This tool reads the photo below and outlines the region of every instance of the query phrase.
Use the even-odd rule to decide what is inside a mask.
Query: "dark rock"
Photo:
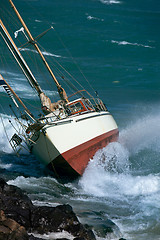
[[[7,217],[14,219],[18,223],[26,228],[27,231],[40,233],[41,234],[51,232],[60,232],[64,230],[70,233],[75,237],[78,237],[87,240],[95,240],[96,238],[91,230],[85,228],[85,226],[80,223],[72,209],[71,205],[62,205],[55,207],[49,207],[45,206],[39,207],[33,205],[31,201],[26,194],[24,194],[22,190],[16,186],[8,185],[4,180],[0,178],[0,209],[4,211]],[[32,238],[35,236],[31,236]]]
[[[27,233],[24,227],[21,226],[15,221],[13,219],[7,218],[6,217],[3,211],[1,209],[0,214],[0,240],[29,240],[29,238]]]
[[[42,234],[46,232],[56,231],[60,232],[64,230],[70,233],[74,236],[79,237],[85,237],[86,240],[92,240],[96,239],[92,231],[87,229],[80,223],[72,209],[73,208],[69,205],[60,205],[54,208],[50,207],[37,207],[33,209],[32,214],[32,220],[31,218],[32,224],[32,230],[38,232]]]
[[[65,238],[57,238],[59,239],[54,239],[57,240],[69,240]]]
[[[42,240],[44,239],[35,237],[31,234],[30,236],[29,234],[29,240]]]
[[[18,223],[23,226],[28,230],[31,226],[30,224],[31,224],[30,218],[31,216],[31,210],[33,206],[32,202],[31,201],[26,194],[23,193],[21,189],[15,186],[9,185],[2,179],[0,179],[0,209],[4,211],[6,215],[7,216],[13,219]]]
[[[78,237],[73,239],[74,240],[84,240],[86,239],[82,237],[81,239],[81,237]]]
[[[0,178],[0,210],[3,210],[1,213],[0,224],[0,240],[36,240],[43,239],[35,237],[32,235],[28,236],[26,231],[42,234],[50,232],[62,232],[63,230],[68,232],[74,236],[74,240],[94,240],[96,239],[92,231],[87,225],[82,225],[73,211],[72,207],[69,205],[60,205],[56,207],[50,207],[46,206],[38,207],[33,205],[31,201],[25,193],[19,188],[15,186],[9,185],[3,180],[5,179]],[[106,236],[107,233],[112,233],[114,229],[119,229],[112,221],[108,220],[104,224],[98,225],[96,231],[98,236]],[[3,221],[3,211],[5,212],[4,218],[6,222]],[[11,236],[11,238],[7,238],[7,236]],[[64,238],[60,240],[68,240]],[[126,240],[121,238],[120,240]]]

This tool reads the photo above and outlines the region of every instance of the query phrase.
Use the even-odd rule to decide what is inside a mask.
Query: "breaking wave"
[[[35,22],[41,23],[43,21],[36,19]]]
[[[160,137],[159,134],[160,130],[159,115],[153,116],[144,117],[120,132],[119,142],[115,142],[111,143],[106,147],[98,151],[90,162],[84,174],[80,180],[79,183],[84,191],[95,196],[107,197],[116,196],[128,195],[137,196],[156,193],[160,191],[160,175],[152,172],[152,170],[145,175],[145,169],[143,169],[146,163],[145,162],[150,161],[149,156],[145,154],[144,164],[143,168],[135,169],[132,161],[137,155],[140,162],[142,151],[153,150],[155,153],[154,159],[152,155],[152,163],[157,165],[157,160],[159,161],[160,146],[159,148]],[[141,162],[138,164],[141,165]]]
[[[73,240],[75,239],[74,236],[73,236],[67,232],[65,231],[61,231],[63,232],[54,232],[46,234],[41,235],[39,234],[32,233],[32,235],[36,237],[41,239],[42,238],[48,240],[48,239],[52,240],[57,239],[66,239]]]
[[[93,20],[102,21],[103,23],[104,19],[101,19],[97,17],[94,17],[90,15],[86,14],[87,16],[88,21],[89,20]]]
[[[48,56],[50,56],[58,58],[64,58],[66,57],[62,57],[62,56],[51,53],[44,51],[42,51],[43,55]],[[18,49],[21,51],[28,51],[32,52],[37,53],[37,52],[38,51],[27,48]]]
[[[132,43],[125,41],[119,41],[111,40],[111,44],[112,43],[120,45],[127,45],[138,46],[148,48],[155,48],[148,45],[145,45],[136,43]]]
[[[112,4],[120,4],[122,2],[115,0],[100,0],[101,3],[109,5]]]
[[[145,231],[149,231],[152,221],[159,219],[159,211],[160,205],[158,200],[160,196],[160,169],[156,174],[150,170],[147,174],[138,167],[136,170],[132,168],[136,158],[140,163],[142,160],[141,151],[146,151],[150,148],[157,152],[155,164],[159,165],[160,150],[159,146],[160,138],[159,136],[160,126],[159,122],[160,114],[153,115],[153,114],[139,119],[125,128],[120,133],[119,141],[111,143],[106,147],[98,151],[90,162],[82,177],[76,182],[63,185],[53,178],[44,176],[38,169],[38,178],[29,174],[27,178],[23,176],[19,176],[9,181],[8,183],[18,186],[29,192],[30,197],[35,204],[53,206],[60,203],[71,203],[81,216],[82,208],[86,215],[87,211],[92,212],[90,219],[96,218],[96,225],[98,220],[96,214],[100,212],[98,206],[101,206],[107,213],[115,223],[123,229],[124,233],[135,231],[137,233],[138,226]],[[37,168],[37,162],[36,166],[29,164],[27,170],[31,172],[31,168]],[[150,161],[154,162],[152,154]],[[148,160],[145,154],[144,161]],[[95,205],[97,204],[97,210],[95,210]],[[27,169],[25,166],[25,174]]]
[[[141,151],[147,149],[151,149],[157,152],[160,152],[159,141],[160,143],[160,134],[159,136],[160,128],[160,121],[159,123],[160,115],[158,114],[153,114],[145,117],[136,121],[137,122],[133,123],[125,129],[121,131],[119,140],[122,145],[126,147],[130,154],[130,155],[134,155],[139,153]]]

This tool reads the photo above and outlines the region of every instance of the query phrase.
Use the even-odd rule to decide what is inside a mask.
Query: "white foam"
[[[119,140],[124,147],[126,147],[130,154],[131,155],[136,154],[140,151],[146,149],[153,149],[159,152],[160,152],[160,145],[159,147],[160,137],[159,133],[160,131],[160,124],[159,120],[160,116],[158,113],[158,115],[153,114],[144,117],[131,124],[125,129],[120,132],[120,136]]]
[[[15,120],[10,116],[2,114],[1,113],[0,124],[0,134],[1,138],[0,139],[0,143],[1,151],[5,152],[6,153],[12,153],[13,151],[10,144],[9,143],[8,139],[7,138],[8,135],[9,140],[12,136],[14,132],[15,134],[15,131],[9,122],[9,119],[13,121]],[[4,129],[5,126],[5,131]]]
[[[127,45],[138,46],[146,48],[155,48],[148,45],[140,44],[136,43],[132,43],[125,41],[119,41],[111,40],[111,44],[112,43],[120,45]]]
[[[12,166],[12,164],[5,164],[0,161],[0,168],[3,169],[10,169]]]
[[[117,190],[119,187],[117,184],[117,176],[118,176],[126,171],[128,172],[129,165],[128,156],[128,152],[120,143],[116,142],[108,145],[107,147],[100,150],[95,154],[94,158],[90,161],[88,166],[85,172],[79,182],[84,191],[96,196],[106,197],[109,196],[117,195]]]
[[[51,53],[44,51],[42,51],[43,55],[50,56],[58,58],[64,58],[66,57],[62,57],[62,56]],[[32,52],[37,53],[37,52],[38,51],[27,48],[18,49],[21,51],[28,51]]]
[[[99,163],[95,164],[94,162],[90,162],[88,167],[85,172],[83,176],[80,180],[79,183],[83,190],[88,194],[98,197],[104,197],[117,199],[121,199],[121,200],[127,196],[133,196],[131,197],[146,195],[152,195],[157,193],[160,189],[160,177],[158,176],[151,175],[145,176],[133,176],[129,174],[119,173],[111,173],[107,171],[104,170],[102,166],[99,166]]]
[[[1,134],[0,143],[1,151],[8,154],[15,154],[15,153],[12,147],[9,142],[14,134],[18,131],[20,131],[21,127],[19,123],[16,121],[15,117],[9,116],[10,115],[1,114],[0,123],[0,136]],[[20,153],[27,154],[27,156],[29,152],[27,147],[24,142],[22,142],[21,147]],[[1,166],[7,169],[11,167],[11,164],[2,164]],[[23,122],[25,121],[21,119],[22,123]],[[21,134],[22,139],[23,141],[23,138]],[[17,129],[17,131],[15,130]],[[22,131],[21,132],[22,134]]]
[[[121,131],[120,135],[119,142],[115,142],[110,144],[106,147],[96,153],[93,159],[90,161],[86,170],[79,182],[80,185],[85,192],[95,196],[121,198],[125,195],[130,196],[153,195],[160,191],[160,175],[149,174],[145,176],[136,176],[132,175],[130,157],[132,157],[136,154],[145,149],[152,149],[160,152],[159,141],[160,143],[160,138],[159,134],[160,130],[160,121],[159,123],[160,116],[152,114],[136,121],[129,126],[125,129]]]
[[[88,21],[89,20],[93,20],[102,21],[103,23],[104,19],[101,19],[97,17],[94,17],[90,15],[86,14],[87,16]]]
[[[46,234],[44,234],[42,235],[33,233],[31,234],[38,238],[42,238],[48,240],[60,239],[65,238],[71,240],[75,239],[74,238],[74,236],[65,231],[61,231],[63,232],[54,232]]]
[[[18,177],[12,180],[10,180],[9,179],[8,184],[10,184],[14,185],[23,189],[31,189],[29,190],[33,189],[33,190],[37,188],[37,189],[41,190],[41,194],[46,194],[47,196],[46,192],[48,189],[49,185],[51,185],[52,187],[52,185],[57,183],[57,180],[55,178],[49,177],[43,177],[39,178],[31,177],[26,178],[22,176],[18,176]],[[50,191],[52,192],[53,190],[51,187]]]
[[[101,3],[109,5],[114,4],[120,4],[122,2],[115,0],[100,0]]]
[[[41,23],[43,21],[36,19],[35,22]]]

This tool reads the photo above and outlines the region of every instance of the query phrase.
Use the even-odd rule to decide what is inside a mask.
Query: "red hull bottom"
[[[111,142],[117,141],[118,137],[119,134],[118,129],[116,129],[109,132],[95,138],[76,147],[67,151],[60,155],[49,164],[49,168],[53,170],[57,176],[62,176],[72,178],[82,175],[84,171],[87,166],[89,161],[99,149],[101,149],[106,146]]]

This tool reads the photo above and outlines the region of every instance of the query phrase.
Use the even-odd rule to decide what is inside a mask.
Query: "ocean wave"
[[[136,43],[132,43],[125,41],[119,41],[111,40],[111,44],[112,43],[120,45],[127,45],[138,46],[148,48],[155,48],[148,45],[140,44]]]
[[[0,161],[0,169],[10,169],[12,166],[12,164],[6,164]]]
[[[36,19],[35,22],[41,23],[43,21]]]
[[[90,15],[86,14],[87,15],[87,19],[90,20],[104,21],[104,19],[101,19],[97,17],[94,17]]]
[[[135,122],[126,128],[121,131],[120,134],[119,140],[122,145],[128,150],[130,155],[134,155],[145,149],[151,149],[157,152],[160,152],[159,146],[160,136],[159,137],[160,126],[159,122],[160,114],[157,115],[153,114],[152,116],[148,115],[141,119],[139,119]]]
[[[127,149],[125,149],[123,145],[119,143],[112,143],[103,149],[97,152],[93,159],[89,163],[82,177],[79,181],[79,185],[82,187],[83,191],[92,196],[99,197],[105,198],[109,199],[110,198],[118,199],[123,201],[124,198],[125,202],[130,197],[150,196],[154,196],[154,194],[159,194],[160,184],[160,176],[155,174],[149,174],[145,176],[138,175],[134,176],[129,168],[130,164],[129,153]],[[125,198],[127,195],[127,199]]]
[[[52,240],[57,239],[67,239],[71,240],[75,239],[74,236],[65,231],[61,231],[63,232],[54,232],[46,234],[40,235],[42,234],[38,234],[32,233],[32,235],[36,237],[41,239],[42,238],[48,240],[48,239]]]
[[[50,56],[58,58],[64,58],[66,57],[62,57],[62,56],[51,53],[44,51],[42,51],[42,54],[46,56]],[[21,48],[18,50],[23,51],[28,51],[32,52],[37,53],[37,52],[38,51],[27,48]]]
[[[100,0],[101,3],[109,5],[114,4],[120,4],[122,2],[115,0]]]
[[[95,196],[107,197],[122,198],[122,195],[131,196],[152,196],[157,193],[159,195],[160,185],[160,174],[150,173],[146,175],[141,175],[141,171],[144,171],[145,165],[149,159],[145,158],[143,168],[139,168],[142,161],[138,165],[138,171],[132,168],[133,164],[131,160],[135,156],[142,153],[142,151],[151,149],[152,151],[156,152],[156,160],[152,159],[153,164],[155,163],[157,169],[157,158],[159,155],[160,150],[159,145],[160,138],[159,133],[160,128],[159,119],[160,114],[151,116],[146,116],[142,119],[138,119],[135,123],[127,127],[120,132],[119,142],[115,142],[111,143],[106,147],[98,151],[93,158],[89,163],[79,183],[83,190],[88,193]]]

